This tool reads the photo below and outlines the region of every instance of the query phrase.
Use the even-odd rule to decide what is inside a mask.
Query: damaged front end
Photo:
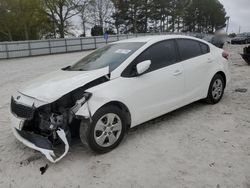
[[[39,151],[45,155],[49,161],[53,163],[57,162],[64,157],[67,153],[69,149],[69,145],[71,141],[71,137],[79,135],[79,128],[80,122],[82,117],[79,117],[75,115],[78,110],[90,99],[91,93],[84,92],[85,87],[76,89],[76,90],[65,95],[56,101],[49,104],[45,104],[40,106],[33,103],[28,105],[20,99],[23,95],[19,95],[18,97],[11,97],[11,106],[12,118],[14,122],[13,131],[17,139],[24,143],[26,145],[31,148]],[[63,153],[60,149],[62,145],[63,143],[64,145]],[[27,96],[23,96],[26,97],[27,101]]]

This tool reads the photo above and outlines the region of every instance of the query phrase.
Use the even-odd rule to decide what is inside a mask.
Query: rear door
[[[205,89],[207,86],[208,73],[209,73],[212,67],[211,65],[213,62],[210,52],[209,46],[206,44],[202,42],[196,40],[188,39],[177,39],[177,43],[179,51],[180,57],[182,61],[184,71],[185,95],[185,102],[188,103],[195,101],[199,99],[204,96]]]

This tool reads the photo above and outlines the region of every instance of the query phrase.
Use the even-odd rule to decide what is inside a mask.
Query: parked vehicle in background
[[[16,137],[27,146],[41,152],[52,162],[56,162],[66,155],[72,135],[78,134],[84,144],[94,151],[100,153],[108,152],[117,147],[122,140],[127,130],[140,124],[191,103],[203,99],[212,105],[219,102],[223,96],[224,90],[229,80],[228,59],[228,54],[222,50],[200,39],[176,35],[167,35],[165,36],[154,36],[134,38],[106,45],[83,58],[73,65],[43,76],[35,80],[14,94],[11,99],[11,110],[12,128]],[[59,143],[65,144],[65,151],[59,158],[55,159],[55,149]]]
[[[201,39],[205,37],[205,34],[201,33],[198,33],[193,36],[199,39]]]
[[[225,38],[221,36],[212,35],[210,36],[206,36],[202,39],[214,45],[219,48],[223,48],[225,43]]]
[[[231,40],[231,44],[246,44],[250,43],[250,33],[241,33],[243,34],[239,34]]]
[[[242,57],[246,62],[247,63],[250,65],[250,44],[249,46],[244,48],[243,50],[243,54],[241,54]]]

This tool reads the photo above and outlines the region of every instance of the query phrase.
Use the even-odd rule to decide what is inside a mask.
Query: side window
[[[210,49],[208,45],[201,42],[200,41],[200,46],[203,54],[205,54],[210,52]]]
[[[180,56],[182,60],[186,60],[194,57],[199,56],[203,54],[201,50],[201,48],[199,42],[194,40],[188,39],[178,39],[177,42],[179,50]]]
[[[136,65],[141,62],[148,60],[151,60],[151,65],[149,69],[146,73],[149,72],[171,65],[177,62],[178,58],[176,49],[175,42],[174,40],[167,40],[155,44],[150,47],[147,49],[142,53],[126,68],[122,74],[122,76],[127,77],[131,77],[135,76],[136,69]]]

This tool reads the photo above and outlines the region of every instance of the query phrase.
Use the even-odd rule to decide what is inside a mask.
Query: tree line
[[[226,13],[223,5],[217,0],[126,0],[0,0],[0,41],[27,40],[33,40],[45,38],[63,38],[66,36],[75,36],[72,32],[75,28],[80,26],[81,36],[86,36],[87,30],[91,28],[91,35],[101,35],[105,32],[112,34],[142,33],[151,32],[193,32],[212,33],[216,30],[225,27],[226,17]]]

